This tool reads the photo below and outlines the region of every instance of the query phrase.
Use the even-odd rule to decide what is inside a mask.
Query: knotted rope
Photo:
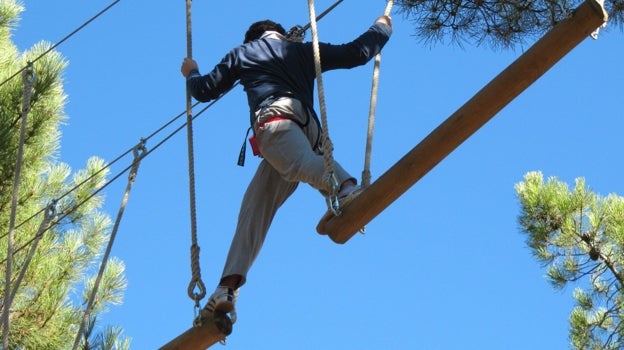
[[[308,0],[308,4],[310,21],[310,25],[312,36],[317,86],[321,119],[322,137],[321,137],[324,167],[324,176],[329,185],[330,190],[326,198],[328,207],[334,214],[338,215],[339,205],[337,194],[340,186],[337,180],[334,170],[333,145],[329,136],[329,131],[327,117],[323,83],[319,43],[318,36],[317,22],[315,11],[314,0]]]
[[[187,290],[188,296],[195,301],[195,309],[200,310],[199,301],[205,297],[206,289],[201,277],[200,260],[199,256],[200,248],[197,242],[196,205],[194,166],[193,128],[192,123],[193,119],[191,97],[190,92],[187,88],[186,93],[187,137],[188,153],[189,184],[190,204],[191,230],[191,242],[190,253],[192,277]],[[186,0],[186,31],[187,57],[192,59],[192,33],[191,10],[191,0]]]

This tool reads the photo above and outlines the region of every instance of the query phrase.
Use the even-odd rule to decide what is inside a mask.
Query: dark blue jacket
[[[250,111],[255,111],[259,103],[269,96],[291,93],[308,106],[313,106],[315,71],[313,48],[312,43],[301,43],[285,40],[265,38],[252,41],[237,47],[230,51],[212,71],[203,76],[197,71],[191,72],[187,78],[187,85],[193,97],[199,101],[206,102],[217,98],[229,90],[239,79],[247,94]],[[389,39],[392,31],[391,27],[381,23],[376,23],[354,41],[340,45],[334,45],[326,43],[319,43],[322,71],[344,68],[350,68],[365,64],[379,52]]]

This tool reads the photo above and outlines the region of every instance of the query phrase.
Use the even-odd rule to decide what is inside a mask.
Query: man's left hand
[[[191,58],[186,57],[183,61],[181,67],[181,71],[182,75],[186,78],[189,74],[190,72],[194,70],[198,70],[198,65],[196,61]]]

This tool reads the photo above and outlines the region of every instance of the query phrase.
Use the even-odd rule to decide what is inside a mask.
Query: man
[[[219,284],[205,307],[210,311],[233,312],[238,293],[238,289],[246,282],[247,273],[260,250],[276,211],[295,190],[299,182],[306,182],[326,195],[332,192],[331,187],[324,175],[325,169],[320,143],[321,128],[313,107],[315,71],[313,44],[288,40],[283,26],[268,19],[251,25],[245,35],[244,44],[232,49],[207,75],[200,75],[197,63],[188,57],[183,60],[181,70],[192,96],[199,101],[206,102],[217,98],[231,88],[238,79],[246,91],[257,149],[263,158],[243,198],[236,230]],[[342,45],[319,43],[322,70],[347,69],[365,64],[381,51],[392,33],[391,17],[382,16],[365,32],[353,41]],[[334,166],[334,172],[339,185],[338,198],[343,204],[358,193],[357,181],[336,162]]]

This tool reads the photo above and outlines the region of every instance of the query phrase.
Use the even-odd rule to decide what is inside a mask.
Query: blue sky
[[[611,25],[595,41],[588,38],[369,224],[366,235],[357,235],[343,246],[315,233],[315,227],[326,207],[320,194],[303,184],[278,213],[264,247],[241,290],[237,321],[227,349],[567,349],[568,316],[573,306],[571,288],[555,291],[544,277],[545,270],[532,258],[517,224],[519,206],[513,187],[527,172],[537,170],[570,183],[583,176],[591,188],[600,194],[623,193],[621,154],[622,107],[620,85],[624,82],[622,32]],[[79,170],[92,155],[111,161],[184,110],[186,90],[178,68],[186,52],[184,2],[120,1],[117,5],[58,48],[69,63],[64,76],[67,105],[60,160]],[[129,284],[123,305],[112,308],[103,321],[120,325],[132,340],[132,349],[153,349],[162,346],[191,326],[194,305],[185,292],[190,280],[190,230],[186,136],[182,131],[143,160],[112,253],[126,263]],[[373,179],[383,173],[522,53],[522,49],[496,52],[487,47],[425,46],[415,39],[411,21],[394,12],[394,34],[383,53],[372,160]],[[248,156],[244,169],[235,165],[247,125],[247,104],[241,88],[236,88],[194,122],[198,228],[202,276],[210,292],[218,280],[236,222],[240,200],[259,160]],[[289,26],[308,23],[307,1],[265,1],[219,2],[197,1],[193,3],[193,53],[205,73],[232,47],[239,44],[250,22],[270,18]],[[329,123],[337,161],[359,178],[363,165],[372,70],[372,63],[352,70],[330,72],[324,76]],[[112,2],[59,0],[53,1],[25,1],[25,9],[13,40],[21,51],[42,40],[55,43]],[[335,43],[348,42],[365,30],[384,10],[385,1],[345,1],[318,24],[321,40]],[[106,209],[114,219],[125,187],[125,175],[106,190]],[[317,14],[334,2],[317,0]],[[131,162],[129,158],[111,170],[115,175]]]

